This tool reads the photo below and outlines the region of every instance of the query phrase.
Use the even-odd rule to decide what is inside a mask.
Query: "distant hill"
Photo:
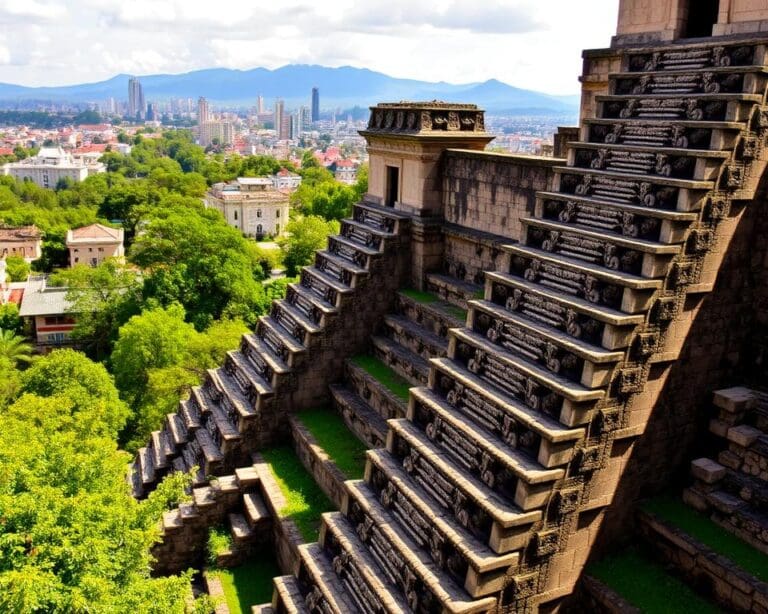
[[[253,105],[258,95],[263,95],[270,106],[273,98],[282,97],[289,108],[309,104],[311,87],[320,88],[321,108],[368,106],[384,101],[440,99],[455,102],[473,102],[494,113],[527,111],[532,113],[561,114],[576,113],[579,99],[572,96],[552,96],[529,90],[520,89],[493,79],[482,83],[454,84],[394,78],[371,70],[349,67],[330,68],[314,65],[288,65],[275,70],[257,68],[249,70],[209,69],[173,75],[151,75],[140,77],[147,101],[204,96],[214,104]],[[29,87],[0,83],[0,102],[37,101],[100,102],[112,97],[118,100],[126,100],[129,75],[121,74],[103,82],[57,87]]]

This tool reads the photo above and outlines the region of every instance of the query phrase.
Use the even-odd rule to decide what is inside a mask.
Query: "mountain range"
[[[253,106],[258,95],[263,95],[269,108],[273,98],[281,97],[288,108],[309,105],[311,87],[319,87],[322,109],[368,106],[385,101],[416,100],[444,100],[454,102],[472,102],[493,113],[538,114],[575,114],[578,107],[578,96],[554,96],[515,87],[494,79],[483,82],[456,84],[395,78],[379,72],[349,66],[334,68],[312,65],[289,65],[273,70],[262,68],[239,70],[221,68],[200,70],[179,74],[160,74],[140,77],[146,101],[205,96],[212,104]],[[0,101],[7,103],[27,101],[67,102],[75,103],[101,102],[111,97],[120,100],[126,100],[129,75],[121,74],[102,82],[52,87],[31,87],[0,83]]]

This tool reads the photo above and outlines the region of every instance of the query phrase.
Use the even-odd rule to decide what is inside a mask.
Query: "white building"
[[[98,173],[105,172],[105,166],[96,160],[76,159],[59,147],[42,148],[36,156],[24,159],[18,162],[8,163],[3,166],[3,173],[19,180],[29,180],[44,188],[55,188],[59,180],[66,177],[76,182],[82,181],[91,175]]]
[[[227,121],[208,121],[199,124],[197,129],[198,135],[198,141],[201,146],[206,147],[213,144],[214,140],[223,145],[231,145],[234,141],[235,130],[233,124]]]
[[[283,168],[275,174],[268,177],[272,180],[274,188],[278,190],[287,190],[292,191],[296,189],[301,185],[302,177],[298,174],[290,171],[284,168]]]
[[[288,221],[289,211],[289,197],[286,192],[275,189],[271,178],[239,178],[233,182],[214,184],[205,197],[206,207],[215,208],[223,214],[228,224],[240,230],[246,235],[260,239],[266,236],[278,236],[283,232]]]

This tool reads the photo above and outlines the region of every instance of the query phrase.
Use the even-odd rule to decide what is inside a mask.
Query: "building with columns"
[[[244,235],[260,239],[267,236],[276,237],[284,233],[285,227],[289,220],[289,191],[276,189],[272,178],[262,177],[258,178],[239,178],[232,182],[214,184],[205,197],[206,207],[213,208],[221,212],[229,225],[242,231]]]

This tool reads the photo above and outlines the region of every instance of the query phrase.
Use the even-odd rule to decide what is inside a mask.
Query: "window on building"
[[[256,212],[256,216],[257,218],[261,218],[262,216],[262,212],[259,208]]]
[[[277,208],[276,213],[275,217],[277,218],[280,218],[280,210],[278,209]]]
[[[263,233],[263,226],[260,224],[258,224],[257,227],[257,233],[258,235],[262,235]]]
[[[237,221],[238,219],[238,212],[236,211],[234,211],[234,220]]]
[[[399,200],[399,167],[387,166],[386,169],[386,186],[385,205],[389,207],[394,207],[396,202]]]

